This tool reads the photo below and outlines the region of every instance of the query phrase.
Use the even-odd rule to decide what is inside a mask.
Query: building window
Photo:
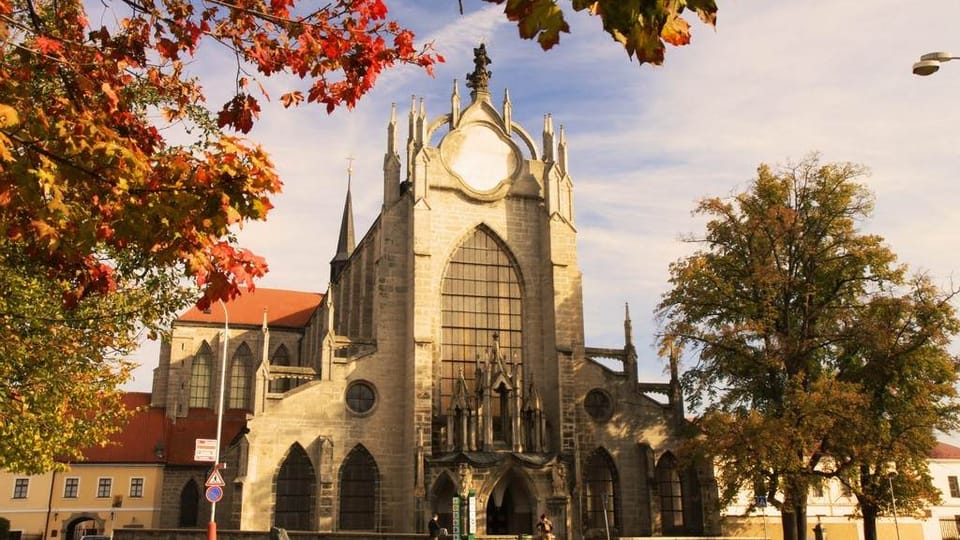
[[[129,497],[134,498],[139,498],[143,497],[144,483],[144,478],[140,477],[131,478],[130,485]]]
[[[197,408],[210,408],[211,404],[210,396],[213,362],[213,354],[208,344],[205,341],[201,346],[199,351],[194,357],[191,369],[190,386],[189,406]]]
[[[958,483],[958,476],[949,476],[948,480],[950,495],[953,498],[960,498],[960,483]]]
[[[601,389],[592,389],[587,394],[584,400],[584,407],[590,417],[597,421],[606,421],[612,416],[613,410],[613,403],[609,394]]]
[[[474,380],[478,358],[485,360],[489,357],[496,335],[505,361],[516,363],[516,369],[522,369],[522,345],[521,284],[517,267],[512,257],[498,239],[485,229],[477,229],[457,250],[449,262],[442,281],[442,314],[440,398],[439,411],[448,411],[461,371],[468,382]],[[500,400],[493,399],[490,417],[494,423],[494,438],[501,441],[509,430],[503,425]]]
[[[65,479],[64,483],[64,487],[63,498],[77,498],[79,489],[79,478],[75,477],[69,477]]]
[[[350,385],[346,392],[346,403],[348,408],[352,411],[358,414],[364,414],[372,410],[376,400],[376,395],[373,387],[367,382],[359,381]]]
[[[617,488],[616,484],[617,476],[612,460],[607,452],[601,448],[591,454],[584,468],[584,477],[586,502],[586,527],[603,530],[608,522],[611,527],[618,527],[618,520],[616,494]]]
[[[249,409],[249,396],[251,384],[253,356],[249,347],[246,343],[242,343],[234,355],[231,366],[228,408],[235,409]]]
[[[23,499],[27,498],[28,493],[29,479],[27,478],[17,478],[14,483],[13,498],[16,499]]]
[[[373,458],[363,446],[358,445],[350,452],[343,465],[340,472],[340,530],[362,530],[371,531],[376,529],[377,486],[379,473],[377,465]]]
[[[307,531],[314,530],[314,495],[316,491],[316,476],[315,471],[305,451],[299,444],[295,444],[290,449],[280,468],[276,478],[276,494],[274,522],[274,526],[289,530]]]
[[[284,393],[294,388],[299,384],[299,380],[289,377],[283,377],[275,379],[269,381],[269,392],[274,393]],[[292,361],[288,350],[285,345],[281,344],[275,351],[270,360],[271,366],[292,366]]]
[[[111,496],[112,482],[112,478],[99,478],[98,481],[97,494],[97,498],[108,498]]]
[[[683,491],[676,458],[671,454],[667,453],[662,456],[657,465],[656,474],[660,497],[661,517],[664,535],[673,535],[682,531],[684,526],[683,501]]]

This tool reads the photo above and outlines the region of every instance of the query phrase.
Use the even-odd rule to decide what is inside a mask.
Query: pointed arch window
[[[682,533],[684,526],[683,491],[676,458],[670,453],[666,453],[659,459],[656,470],[656,474],[660,497],[661,519],[664,534]]]
[[[276,493],[274,525],[279,528],[302,531],[314,530],[314,515],[316,483],[316,477],[314,468],[305,451],[299,444],[294,444],[290,449],[277,474],[276,481]]]
[[[197,482],[192,478],[181,488],[178,521],[178,527],[195,527],[199,525],[199,514],[198,510],[199,502],[199,490]]]
[[[191,368],[190,385],[189,407],[198,408],[207,408],[211,407],[211,390],[213,366],[213,356],[212,351],[208,343],[204,340],[199,350],[194,357]]]
[[[376,506],[378,497],[379,479],[378,467],[374,459],[361,444],[352,450],[345,460],[340,472],[340,492],[339,521],[341,530],[362,530],[371,531],[376,530]]]
[[[617,484],[618,478],[615,466],[611,457],[603,448],[594,451],[589,457],[584,468],[584,481],[586,494],[585,523],[588,528],[604,528],[608,523],[611,528],[618,528],[618,503],[617,496],[618,488]]]
[[[237,409],[250,409],[250,393],[252,377],[253,355],[249,347],[246,343],[242,343],[234,355],[231,363],[230,372],[230,382],[228,408]]]
[[[440,401],[440,411],[449,411],[461,368],[467,381],[474,381],[477,356],[486,359],[493,344],[493,335],[498,333],[500,348],[506,360],[516,359],[518,370],[522,361],[522,337],[521,282],[517,265],[501,241],[485,228],[478,228],[458,249],[449,262],[442,281],[442,315]],[[491,418],[498,419],[500,415],[500,400],[494,400]]]
[[[287,348],[284,344],[280,344],[271,356],[270,363],[273,366],[291,366],[291,358]],[[276,393],[282,393],[287,391],[294,387],[293,380],[288,377],[270,379],[269,386],[269,392]]]

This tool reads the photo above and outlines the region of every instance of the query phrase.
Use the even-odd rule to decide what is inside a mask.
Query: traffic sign
[[[765,508],[767,505],[767,501],[766,496],[762,495],[758,495],[756,496],[755,497],[755,506],[759,508]]]
[[[223,491],[222,487],[213,485],[215,486],[208,486],[205,493],[206,498],[210,503],[215,503],[221,500],[223,496]]]
[[[218,468],[214,468],[206,480],[205,485],[209,487],[221,487],[225,485],[225,483],[220,473]]]
[[[195,439],[195,450],[194,461],[205,462],[216,462],[217,446],[217,439]]]

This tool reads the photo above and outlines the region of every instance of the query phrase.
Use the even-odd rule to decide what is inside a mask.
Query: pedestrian
[[[429,535],[430,539],[439,539],[441,534],[441,528],[439,524],[439,515],[435,512],[432,517],[428,525]]]
[[[537,524],[537,531],[540,540],[553,540],[554,537],[553,532],[553,526],[551,521],[545,513],[540,515],[540,520]]]

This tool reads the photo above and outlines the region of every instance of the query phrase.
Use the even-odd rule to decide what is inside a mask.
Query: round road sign
[[[212,503],[215,503],[222,499],[223,494],[223,489],[219,486],[210,486],[206,488],[205,496],[207,500]]]

